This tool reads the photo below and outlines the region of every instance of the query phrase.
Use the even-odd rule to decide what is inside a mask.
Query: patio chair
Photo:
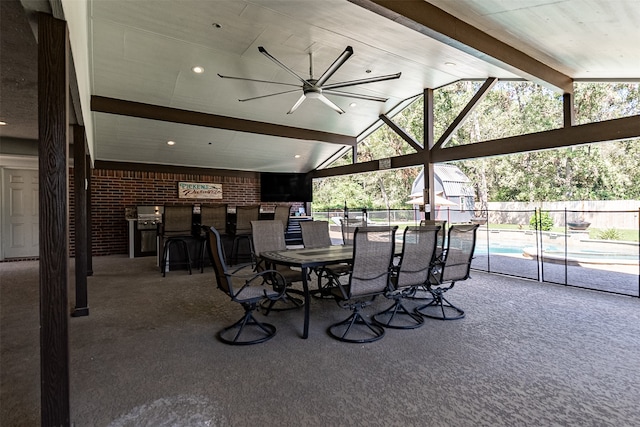
[[[389,287],[389,276],[391,271],[394,252],[396,226],[392,227],[360,227],[355,230],[353,250],[353,264],[348,285],[339,284],[331,290],[339,306],[353,311],[350,317],[329,327],[328,332],[330,336],[341,341],[355,343],[365,343],[380,340],[386,332],[383,327],[368,320],[362,315],[361,310],[372,303],[375,297],[386,292]]]
[[[248,206],[236,206],[236,221],[230,230],[233,237],[233,241],[229,263],[233,265],[237,263],[238,257],[239,247],[242,241],[246,241],[249,246],[249,255],[253,254],[251,232],[252,234],[251,222],[259,220],[260,209],[260,205],[252,205]]]
[[[433,262],[440,262],[443,260],[447,231],[447,220],[421,220],[420,226],[437,226],[441,227],[437,237],[436,247]],[[431,299],[431,295],[426,286],[416,286],[411,289],[411,294],[405,297],[417,300],[424,300]]]
[[[189,248],[187,241],[193,238],[192,233],[192,213],[193,209],[191,205],[185,205],[181,206],[164,206],[163,220],[160,229],[160,233],[162,245],[162,255],[160,261],[160,269],[164,278],[167,270],[173,265],[185,265],[190,275],[192,274],[191,265],[191,258]],[[174,260],[172,262],[170,253],[172,249],[182,253],[173,256]]]
[[[421,220],[420,226],[440,226],[440,233],[438,234],[438,238],[436,246],[436,258],[441,257],[443,252],[447,233],[447,220]]]
[[[303,244],[305,248],[317,248],[330,247],[332,243],[329,232],[329,225],[328,221],[304,221],[300,223]],[[329,288],[336,286],[335,282],[340,277],[349,273],[351,268],[349,264],[333,264],[328,266],[312,270],[317,276],[318,286],[318,290],[312,294],[315,296],[333,298]],[[323,283],[323,278],[327,280]]]
[[[429,280],[426,284],[432,298],[430,302],[415,309],[416,313],[427,317],[445,320],[452,320],[462,318],[466,315],[463,310],[453,305],[444,297],[445,293],[453,288],[456,282],[468,279],[475,246],[478,224],[453,225],[449,230],[447,247],[443,260],[436,263],[432,269]]]
[[[273,220],[251,221],[252,233],[252,237],[255,265],[255,271],[259,272],[271,269],[271,266],[267,264],[265,260],[261,258],[260,254],[264,252],[286,250],[286,246],[283,225],[281,221]],[[266,310],[267,315],[271,310],[278,311],[300,308],[304,306],[304,301],[293,294],[303,295],[303,291],[291,288],[292,283],[303,281],[302,272],[283,265],[277,265],[273,268],[278,271],[285,279],[286,285],[286,290],[283,298],[276,300],[265,300],[261,303],[261,307]]]
[[[341,221],[341,229],[343,241],[343,245],[352,245],[353,243],[355,229],[359,227],[365,227],[366,223],[360,219],[350,219],[346,218]]]
[[[262,322],[256,319],[253,313],[258,308],[258,303],[264,299],[275,301],[283,297],[285,288],[284,279],[276,270],[264,270],[258,273],[252,273],[248,275],[241,275],[240,270],[246,270],[246,266],[233,271],[229,271],[225,262],[224,250],[221,241],[221,236],[214,226],[208,229],[208,238],[209,252],[219,290],[224,292],[235,302],[241,304],[244,309],[244,316],[232,325],[224,328],[218,332],[217,336],[224,343],[234,345],[245,345],[261,343],[270,339],[276,334],[276,328],[271,324]],[[241,285],[236,287],[235,283],[240,281]]]
[[[424,286],[429,281],[430,273],[436,250],[437,236],[440,230],[440,226],[423,226],[419,227],[407,227],[404,232],[402,252],[399,264],[394,270],[391,280],[392,286],[384,296],[395,301],[391,306],[373,316],[374,321],[382,326],[398,329],[413,329],[423,325],[424,321],[422,316],[407,309],[403,303],[404,299],[414,294],[414,288]]]

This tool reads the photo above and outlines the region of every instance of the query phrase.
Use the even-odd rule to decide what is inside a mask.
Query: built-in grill
[[[136,210],[137,212],[136,219],[137,217],[137,230],[156,230],[158,225],[158,224],[162,223],[163,206],[137,206]]]
[[[134,253],[135,257],[156,255],[157,249],[157,233],[158,227],[162,222],[163,206],[136,206],[136,227],[134,245]]]

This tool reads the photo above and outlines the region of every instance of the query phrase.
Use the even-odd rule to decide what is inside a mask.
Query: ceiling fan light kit
[[[378,102],[386,102],[388,98],[364,95],[334,90],[336,89],[389,80],[398,79],[402,74],[398,73],[330,84],[325,84],[335,73],[353,54],[353,49],[350,45],[325,71],[317,80],[313,76],[313,60],[310,52],[310,77],[306,80],[266,51],[261,45],[258,50],[277,65],[297,79],[300,83],[296,84],[239,77],[226,76],[219,74],[217,75],[222,78],[290,86],[295,86],[295,89],[243,99],[239,99],[240,103],[294,92],[302,90],[302,94],[295,104],[290,109],[287,114],[293,114],[306,99],[317,99],[341,115],[346,112],[325,96],[325,94],[366,100]]]

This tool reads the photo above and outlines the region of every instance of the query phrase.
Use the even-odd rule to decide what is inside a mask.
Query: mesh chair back
[[[250,206],[236,206],[236,223],[235,234],[251,234],[251,222],[259,220],[260,205],[252,205]]]
[[[332,243],[329,232],[329,225],[328,221],[301,221],[300,224],[303,244],[305,248],[319,248],[331,246]]]
[[[290,214],[290,206],[288,205],[279,205],[275,207],[274,214],[274,220],[278,220],[282,222],[285,229],[287,228]]]
[[[231,279],[226,275],[227,269],[224,251],[219,233],[215,227],[210,227],[208,234],[209,251],[218,287],[223,291],[232,297],[234,296],[234,292]]]
[[[439,276],[440,282],[453,282],[461,280],[466,280],[469,276],[470,268],[475,246],[478,224],[464,224],[460,225],[454,225],[449,229],[448,238],[448,243],[443,268],[438,272]]]
[[[201,208],[201,225],[208,227],[213,227],[221,234],[225,234],[226,230],[227,218],[227,204],[222,204],[220,205],[203,205]]]
[[[356,228],[361,227],[365,227],[366,225],[363,220],[355,219],[343,219],[341,223],[341,228],[343,240],[343,245],[353,245],[354,239],[354,235]]]
[[[403,239],[403,246],[401,260],[399,267],[396,288],[401,288],[428,283],[429,275],[436,251],[437,238],[440,228],[439,226],[422,226],[420,227],[407,227],[404,232]]]
[[[286,250],[286,245],[283,225],[281,221],[271,220],[263,220],[261,221],[252,221],[251,223],[253,244],[254,251],[257,256],[266,251]]]
[[[388,286],[388,282],[395,246],[395,234],[397,226],[392,227],[358,227],[354,234],[354,254],[352,270],[349,281],[349,297],[372,295],[384,292]]]
[[[163,222],[162,227],[165,234],[181,234],[190,235],[192,228],[192,206],[164,206]]]
[[[446,238],[447,230],[446,226],[447,222],[446,220],[421,220],[420,226],[438,226],[441,228],[438,237],[437,244],[437,248],[442,249],[444,248]]]

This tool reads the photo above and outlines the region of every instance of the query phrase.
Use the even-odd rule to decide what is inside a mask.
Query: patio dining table
[[[308,279],[309,268],[320,267],[339,263],[350,262],[353,258],[353,246],[349,245],[335,245],[330,247],[316,248],[290,249],[286,250],[261,252],[261,257],[265,259],[269,263],[301,268],[303,281],[302,279],[305,303],[304,308],[304,325],[302,338],[308,338],[310,310],[310,294]]]

